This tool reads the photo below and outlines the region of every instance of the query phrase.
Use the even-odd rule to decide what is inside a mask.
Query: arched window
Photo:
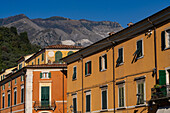
[[[70,55],[75,52],[72,51],[69,51],[67,55]]]
[[[62,58],[62,52],[61,51],[57,51],[55,54],[55,61],[56,63],[60,63],[63,62],[59,60]]]

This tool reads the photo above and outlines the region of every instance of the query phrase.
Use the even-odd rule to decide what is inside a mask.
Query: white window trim
[[[168,36],[167,30],[170,30],[170,28],[168,29],[166,29],[165,32],[165,49],[169,49],[170,47],[169,42],[170,44],[169,39],[170,37],[168,38],[167,34]],[[167,46],[167,44],[168,44],[168,45]]]
[[[107,54],[103,54],[99,57],[101,57],[101,64],[100,63],[101,67],[101,70],[99,71],[103,71],[108,70],[104,67],[106,66],[105,61],[103,61],[104,57],[103,59],[104,55],[108,55]],[[104,65],[101,65],[103,64],[104,62]]]
[[[40,79],[50,79],[49,76],[49,72],[42,72],[42,78]]]
[[[106,88],[102,88],[101,91],[101,111],[109,110],[108,109],[108,91],[107,86]],[[102,93],[103,91],[107,91],[107,109],[102,109],[102,102],[103,104],[102,97]]]
[[[91,73],[88,73],[84,76],[88,76],[91,75],[92,71],[92,62],[93,61],[89,60],[85,62],[85,64],[91,61]]]
[[[92,101],[91,96],[91,91],[87,91],[86,93],[86,97],[88,95],[90,95],[90,112],[85,112],[87,113],[91,113],[91,107],[92,103],[91,99]],[[86,105],[85,103],[85,107],[86,109]]]
[[[74,73],[74,68],[76,68],[76,78],[73,79],[72,77],[72,80],[77,80],[77,66],[73,66],[73,75]]]
[[[136,43],[136,51],[137,49],[137,42],[141,40],[142,40],[142,56],[141,56],[136,59],[140,59],[144,57],[144,42],[142,37],[141,39],[137,40]]]
[[[119,57],[119,49],[123,48],[121,49],[123,49],[123,62],[122,62],[118,65],[123,65],[124,63],[124,47],[121,47],[119,48],[118,49],[118,59]]]
[[[123,84],[119,84],[118,87],[118,108],[125,108],[126,107],[126,103],[125,99],[126,101],[125,88],[125,83],[121,83]],[[123,87],[124,89],[124,106],[120,107],[119,106],[119,88],[120,88]]]
[[[137,89],[136,94],[138,94],[138,84],[143,83],[144,83],[144,104],[134,105],[137,106],[146,105],[146,92],[145,79],[140,79],[142,80],[136,80],[136,87]],[[136,97],[137,97],[137,96],[136,95]]]

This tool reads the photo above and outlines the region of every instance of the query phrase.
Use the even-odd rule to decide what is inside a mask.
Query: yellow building
[[[169,22],[170,18],[169,13],[170,7],[167,7],[159,12],[128,27],[122,30],[79,51],[62,59],[68,64],[67,91],[67,111],[69,112],[99,112],[134,113],[154,113],[157,111],[161,113],[159,107],[163,107],[166,105],[160,105],[159,103],[161,95],[151,92],[151,88],[162,85],[167,86],[165,85],[169,85],[170,67],[170,24]],[[170,93],[165,89],[160,91],[167,91],[166,95],[162,95],[165,100],[162,101],[167,101]],[[153,98],[153,94],[157,95]]]
[[[10,74],[8,73],[14,72],[17,68],[18,67],[14,67],[6,69],[0,73],[0,80],[1,82],[4,78],[5,80],[5,75]]]

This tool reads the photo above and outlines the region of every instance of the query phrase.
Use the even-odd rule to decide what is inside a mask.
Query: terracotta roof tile
[[[56,48],[61,49],[82,49],[83,47],[82,46],[78,46],[68,45],[51,45],[44,48],[55,48],[58,49]]]
[[[29,65],[25,67],[67,67],[67,64],[43,64],[39,65]]]

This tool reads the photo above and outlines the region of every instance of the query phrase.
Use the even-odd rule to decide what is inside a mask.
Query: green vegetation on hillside
[[[0,27],[0,72],[4,69],[12,67],[17,65],[17,62],[16,62],[21,56],[25,56],[26,55],[31,54],[38,51],[40,48],[40,47],[36,45],[32,45],[29,41],[27,34],[27,32],[24,32],[19,34],[17,33],[17,29],[14,27],[8,28],[4,27]]]

